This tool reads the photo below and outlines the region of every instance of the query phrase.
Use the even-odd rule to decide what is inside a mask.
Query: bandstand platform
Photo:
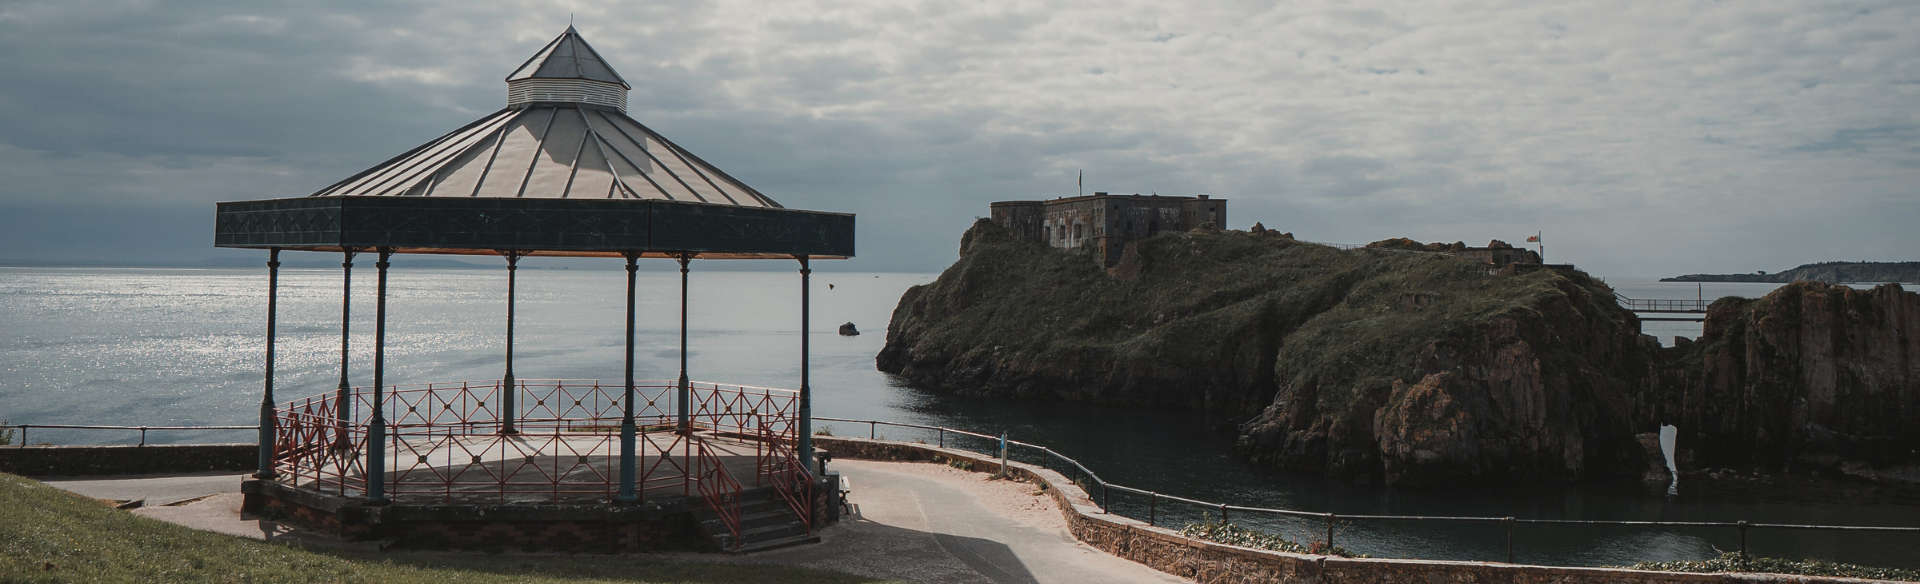
[[[824,503],[835,485],[814,468],[808,375],[811,259],[848,259],[855,252],[853,215],[789,209],[626,115],[628,84],[570,27],[507,77],[507,107],[306,197],[218,203],[215,245],[268,251],[268,302],[258,471],[246,485],[243,511],[292,519],[350,539],[371,539],[406,548],[620,552],[680,548],[743,551],[809,541],[836,509]],[[500,380],[389,384],[385,365],[388,258],[399,253],[489,255],[506,259],[505,363]],[[696,260],[789,259],[799,261],[799,380],[792,390],[692,381],[687,371],[688,276]],[[613,381],[520,378],[513,369],[516,263],[527,256],[624,258],[626,271],[625,379]],[[282,250],[341,254],[343,275],[339,385],[315,396],[284,402],[274,398],[279,257]],[[636,274],[642,259],[675,260],[680,270],[680,372],[674,381],[644,381],[635,378]],[[353,259],[360,253],[378,254],[371,384],[357,384],[350,359]]]

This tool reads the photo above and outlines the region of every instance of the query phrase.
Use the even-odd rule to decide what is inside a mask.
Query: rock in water
[[[856,336],[860,334],[853,322],[848,322],[841,325],[838,330],[838,334],[842,336]]]

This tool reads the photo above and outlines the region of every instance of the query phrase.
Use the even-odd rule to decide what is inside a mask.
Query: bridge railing
[[[1699,300],[1641,299],[1629,298],[1616,292],[1616,299],[1623,308],[1638,312],[1670,312],[1705,313],[1713,301]]]
[[[1497,525],[1505,527],[1507,563],[1514,563],[1516,545],[1515,528],[1521,525],[1547,525],[1704,528],[1737,530],[1740,555],[1747,556],[1747,532],[1758,530],[1853,532],[1920,536],[1920,527],[1855,526],[1767,523],[1744,521],[1621,521],[1493,517],[1349,514],[1244,506],[1186,498],[1107,482],[1076,460],[1040,445],[1008,440],[1010,460],[1042,466],[1062,473],[1086,490],[1103,511],[1147,522],[1152,527],[1171,519],[1178,525],[1216,521],[1227,523],[1237,517],[1283,517],[1298,520],[1287,526],[1296,529],[1308,524],[1324,530],[1324,549],[1335,547],[1336,526],[1358,522],[1447,523]],[[1000,437],[944,427],[883,421],[817,417],[816,421],[846,422],[869,425],[869,438],[881,440],[878,427],[896,427],[930,432],[940,446],[996,456]],[[1143,498],[1144,505],[1112,505],[1115,494]]]

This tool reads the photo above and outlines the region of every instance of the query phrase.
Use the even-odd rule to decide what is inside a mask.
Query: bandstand
[[[826,517],[828,487],[812,468],[808,360],[809,261],[854,256],[853,215],[788,209],[625,115],[629,85],[570,27],[507,77],[507,107],[306,197],[218,203],[216,246],[268,250],[268,310],[258,472],[245,487],[247,512],[277,514],[357,539],[380,539],[411,547],[615,551],[686,547],[690,538],[735,551],[805,540]],[[502,378],[480,381],[388,383],[384,368],[388,258],[397,253],[503,256],[508,274],[505,361]],[[700,259],[787,259],[799,262],[801,298],[798,390],[762,388],[690,380],[686,370],[688,273]],[[513,370],[514,285],[517,262],[526,255],[623,258],[627,274],[625,379],[619,381],[522,379]],[[341,254],[344,275],[339,386],[309,397],[276,402],[274,380],[279,255],[286,250]],[[679,377],[665,382],[634,379],[637,262],[650,257],[677,261],[681,275]],[[355,387],[349,355],[352,261],[360,254],[376,255],[377,294],[371,385]]]

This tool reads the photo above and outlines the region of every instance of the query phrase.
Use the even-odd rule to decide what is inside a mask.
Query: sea
[[[1683,480],[1676,493],[1635,483],[1519,486],[1438,491],[1351,484],[1256,466],[1233,457],[1231,421],[1216,414],[1053,401],[966,397],[909,387],[873,368],[891,312],[906,288],[930,282],[937,274],[821,272],[813,274],[810,372],[816,416],[944,426],[1041,444],[1079,461],[1109,482],[1179,497],[1240,506],[1337,513],[1643,521],[1748,521],[1757,523],[1920,526],[1920,505],[1811,495],[1733,498],[1697,495]],[[0,418],[14,424],[163,426],[250,425],[256,422],[262,384],[267,288],[266,268],[235,269],[57,267],[0,267]],[[394,259],[389,280],[386,380],[397,383],[498,379],[505,372],[506,270],[410,267],[402,255]],[[688,282],[688,374],[694,380],[795,389],[800,378],[801,278],[795,271],[722,271],[728,263],[695,261]],[[618,270],[553,269],[535,258],[523,262],[517,280],[515,371],[518,378],[621,379],[625,273]],[[276,394],[281,401],[330,392],[339,381],[342,278],[340,269],[281,269]],[[1516,562],[1599,566],[1708,557],[1740,547],[1739,532],[1729,528],[1520,525],[1511,536]],[[1339,522],[1334,544],[1378,557],[1506,561],[1510,539],[1504,525],[1411,522]],[[1920,535],[1751,530],[1747,549],[1766,556],[1805,557],[1889,567],[1920,568]],[[637,376],[673,380],[679,373],[679,273],[663,269],[639,273]],[[375,279],[368,260],[353,271],[349,372],[355,385],[371,383]],[[1670,283],[1618,277],[1607,282],[1626,297],[1681,299],[1764,295],[1777,284]],[[1115,512],[1174,526],[1220,520],[1217,510],[1106,492]],[[140,439],[137,431],[30,428],[27,441],[63,444],[132,444]],[[1229,520],[1306,540],[1324,539],[1324,523],[1237,513]],[[849,422],[821,422],[815,428],[843,435],[936,441],[926,432]],[[249,442],[252,431],[149,431],[149,443]],[[1663,339],[1700,334],[1696,323],[1647,323],[1646,331]],[[860,335],[837,335],[842,323],[852,323]]]

